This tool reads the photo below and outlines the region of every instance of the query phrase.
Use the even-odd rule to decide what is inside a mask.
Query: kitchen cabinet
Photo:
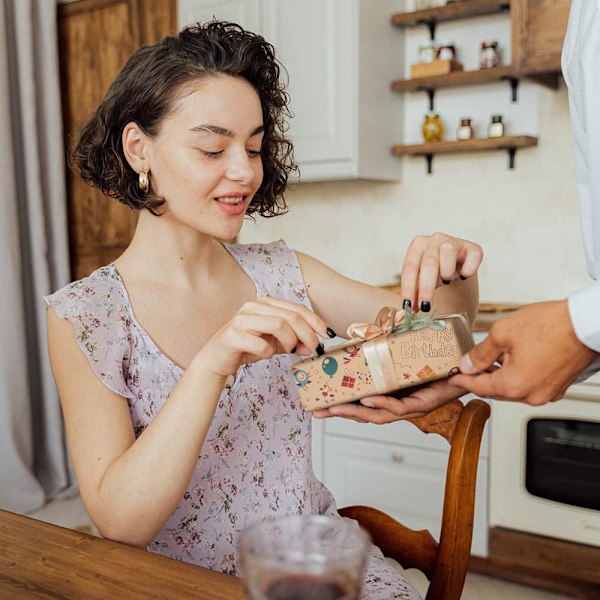
[[[513,66],[524,73],[532,75],[542,73],[558,73],[561,69],[561,53],[568,20],[571,0],[511,0],[512,35],[512,58]]]
[[[315,472],[332,492],[339,507],[354,505],[366,505],[378,508],[413,529],[427,529],[439,540],[449,446],[441,436],[423,434],[412,424],[402,421],[382,426],[358,423],[338,417],[315,423],[314,436]],[[485,428],[478,466],[472,554],[486,557],[488,549],[488,513],[487,509],[488,465],[488,434]]]
[[[62,102],[65,145],[69,147],[81,123],[96,107],[103,97],[112,80],[129,57],[140,45],[153,43],[175,30],[175,0],[79,0],[58,5],[58,27]],[[123,252],[131,240],[137,219],[137,214],[115,201],[104,196],[99,190],[87,186],[72,169],[68,169],[66,175],[69,224],[71,273],[74,280],[84,277],[97,268],[110,262]]]
[[[296,158],[300,168],[300,181],[319,181],[359,178],[381,180],[395,180],[399,179],[400,167],[389,151],[401,130],[402,107],[388,85],[401,62],[402,38],[389,22],[389,15],[402,4],[396,0],[285,0],[235,0],[227,3],[214,0],[179,0],[179,25],[214,18],[236,21],[245,28],[262,34],[275,48],[287,76],[293,116],[288,133],[294,142]]]

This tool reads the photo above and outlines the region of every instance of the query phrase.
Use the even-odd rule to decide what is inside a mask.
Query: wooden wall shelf
[[[465,71],[454,71],[448,74],[399,80],[392,82],[392,89],[397,92],[406,92],[425,91],[431,89],[437,89],[450,87],[470,85],[493,82],[513,78],[518,78],[519,76],[515,69],[511,66],[502,66],[493,68]]]
[[[481,84],[507,80],[511,85],[513,103],[517,98],[517,88],[520,77],[517,71],[511,65],[484,69],[465,71],[454,71],[448,74],[393,81],[391,87],[394,92],[411,92],[424,91],[429,94],[429,109],[434,110],[434,98],[435,90],[445,88]]]
[[[442,7],[410,12],[397,13],[391,16],[391,21],[394,26],[401,27],[413,27],[421,25],[425,25],[429,27],[432,41],[435,36],[435,28],[438,22],[455,20],[501,12],[510,9],[510,0],[461,0],[463,1],[450,3]]]
[[[520,148],[536,146],[538,142],[538,138],[532,136],[521,135],[517,136],[505,136],[498,138],[476,138],[469,140],[432,142],[421,144],[397,145],[392,148],[392,153],[397,156],[407,155],[418,156],[424,156],[427,161],[427,171],[430,175],[432,171],[432,160],[434,155],[439,154],[466,152],[488,151],[507,150],[509,154],[509,168],[514,168],[514,161],[516,150]]]
[[[455,71],[448,74],[392,81],[391,87],[393,91],[401,93],[406,92],[418,92],[423,91],[428,93],[430,110],[434,110],[434,96],[437,89],[489,83],[500,81],[508,81],[511,86],[513,103],[517,101],[517,90],[519,81],[524,78],[531,80],[549,89],[556,90],[559,86],[559,75],[554,73],[546,74],[524,74],[511,65],[492,68],[466,71]]]

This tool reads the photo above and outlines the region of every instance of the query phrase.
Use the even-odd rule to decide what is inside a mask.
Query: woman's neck
[[[227,253],[216,239],[209,235],[203,234],[181,224],[155,216],[146,211],[141,211],[133,238],[127,249],[115,262],[117,269],[131,278],[155,279],[179,287],[196,287],[215,277],[220,271],[223,260],[227,260]]]

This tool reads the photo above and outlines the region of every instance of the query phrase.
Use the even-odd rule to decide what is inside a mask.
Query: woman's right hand
[[[195,358],[202,359],[203,365],[216,375],[222,377],[233,376],[242,365],[268,358],[276,354],[293,352],[307,356],[313,355],[323,350],[319,337],[328,337],[327,324],[317,315],[301,304],[267,297],[260,297],[244,304],[232,319],[209,340]]]

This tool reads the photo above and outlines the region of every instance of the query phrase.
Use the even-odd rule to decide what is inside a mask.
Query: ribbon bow
[[[428,315],[420,314],[416,315],[409,307],[405,308],[403,314],[399,309],[392,307],[384,307],[379,312],[374,323],[354,323],[349,326],[347,334],[350,339],[358,338],[364,341],[371,340],[381,336],[386,336],[393,332],[398,333],[406,331],[416,331],[428,327],[434,330],[442,330],[447,326],[444,320],[434,320],[434,314]]]
[[[376,394],[384,394],[399,387],[394,364],[386,338],[391,333],[400,333],[406,331],[414,331],[428,327],[435,330],[443,330],[447,323],[443,320],[434,320],[434,315],[415,315],[409,307],[405,308],[404,312],[392,307],[383,307],[377,316],[375,323],[356,323],[349,326],[347,333],[351,339],[358,339],[364,342],[362,346],[365,359],[371,373]]]

